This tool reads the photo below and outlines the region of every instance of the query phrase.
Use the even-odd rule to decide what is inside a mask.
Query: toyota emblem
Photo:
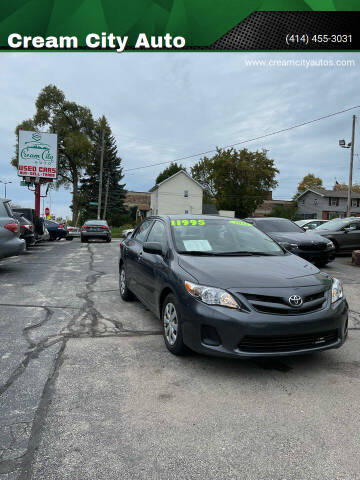
[[[297,295],[293,295],[289,297],[289,303],[290,305],[295,307],[299,307],[303,304],[303,300],[301,296]]]

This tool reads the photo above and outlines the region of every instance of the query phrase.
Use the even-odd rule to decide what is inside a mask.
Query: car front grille
[[[277,352],[292,351],[310,349],[335,343],[338,339],[338,334],[337,330],[333,330],[329,331],[302,335],[270,336],[256,336],[248,335],[244,337],[238,345],[239,350],[243,351],[256,353],[261,352]]]
[[[292,307],[288,302],[286,297],[282,297],[263,295],[243,293],[238,292],[244,296],[255,310],[261,313],[283,315],[298,315],[313,312],[322,309],[327,300],[326,295],[326,290],[312,294],[303,297],[303,304],[299,307]]]
[[[326,250],[327,246],[328,245],[324,242],[320,242],[322,243],[304,244],[299,244],[298,247],[300,250],[307,251],[322,251]]]

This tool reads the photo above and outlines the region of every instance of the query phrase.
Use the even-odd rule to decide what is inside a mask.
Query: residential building
[[[345,190],[329,190],[317,188],[308,188],[305,192],[298,196],[297,200],[298,204],[298,212],[304,219],[309,218],[330,219],[339,217],[342,218],[346,217],[347,207],[347,200],[348,192]],[[352,192],[351,216],[360,216],[360,194],[358,193]]]
[[[252,216],[255,217],[263,217],[268,216],[273,209],[273,208],[278,207],[289,207],[294,206],[294,202],[291,200],[276,200],[272,198],[272,191],[267,192],[267,197],[262,203],[254,212]]]
[[[150,209],[147,215],[176,214],[202,214],[203,192],[203,187],[196,181],[185,171],[180,171],[156,185],[150,190],[151,194]]]
[[[140,217],[142,219],[146,217],[147,213],[150,209],[150,201],[151,193],[147,192],[127,191],[125,199],[124,204],[128,209],[135,207],[137,207],[136,214],[136,218]]]

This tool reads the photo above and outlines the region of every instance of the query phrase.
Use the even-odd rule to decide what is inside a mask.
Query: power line
[[[360,104],[343,110],[319,117],[315,119],[298,124],[275,131],[270,133],[255,137],[235,143],[225,146],[218,148],[224,149],[247,143],[257,140],[265,138],[288,131],[329,118],[352,110],[360,107]],[[143,169],[162,165],[191,159],[200,156],[215,152],[218,150],[216,148],[210,150],[195,154],[174,159],[169,161],[161,162],[123,170],[123,174],[124,173],[131,171]]]

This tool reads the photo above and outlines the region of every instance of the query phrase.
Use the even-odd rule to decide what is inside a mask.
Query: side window
[[[151,230],[147,240],[149,242],[157,242],[161,243],[162,247],[166,248],[167,244],[166,231],[164,223],[160,221],[155,221],[155,222]]]
[[[144,242],[144,238],[145,239],[150,227],[152,223],[152,220],[148,219],[150,220],[145,220],[138,228],[133,237],[134,238],[139,241],[142,242]]]
[[[355,222],[350,224],[346,227],[349,229],[354,230],[360,230],[360,224],[359,222]]]

